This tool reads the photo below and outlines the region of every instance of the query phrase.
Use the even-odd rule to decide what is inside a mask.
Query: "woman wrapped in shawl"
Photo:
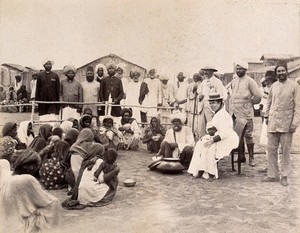
[[[54,150],[50,157],[44,160],[39,171],[40,176],[40,180],[43,185],[46,189],[59,189],[67,186],[67,184],[65,180],[65,166],[62,165],[62,163],[65,159],[69,152],[70,146],[66,141],[60,140],[55,145]]]
[[[160,121],[158,117],[152,117],[150,121],[150,126],[145,129],[145,134],[142,140],[142,142],[147,144],[147,150],[151,153],[158,153],[160,148],[160,145],[164,138],[166,131],[166,129],[162,126],[160,125]]]
[[[46,192],[32,175],[36,170],[40,161],[37,153],[31,150],[25,150],[16,160],[14,173],[11,173],[9,165],[6,160],[0,160],[0,200],[2,216],[1,217],[1,229],[7,232],[13,233],[18,232],[33,233],[42,232],[46,229],[51,228],[58,224],[60,209],[60,203],[55,197]]]
[[[2,136],[4,137],[8,137],[12,138],[15,142],[15,149],[18,150],[26,149],[27,148],[26,144],[21,142],[17,135],[17,124],[13,122],[8,122],[6,123],[5,123],[2,129]]]
[[[70,159],[71,168],[76,180],[78,176],[81,165],[84,159],[88,154],[91,146],[92,146],[94,139],[94,133],[88,128],[84,128],[79,134],[77,139],[75,143],[71,146],[70,151],[71,158]]]
[[[65,141],[71,146],[75,143],[79,134],[79,131],[77,129],[73,128],[72,128],[68,130],[64,136],[63,139]]]
[[[132,112],[131,110],[127,108],[123,108],[120,113],[122,117],[120,121],[119,130],[123,133],[122,149],[129,150],[137,150],[139,146],[138,145],[140,140],[140,136],[141,134],[140,129],[135,118],[132,118]]]
[[[92,119],[91,120],[91,116],[86,114],[87,115],[84,115],[80,118],[79,123],[79,131],[80,131],[85,128],[90,128]]]
[[[40,126],[39,133],[37,137],[35,137],[31,143],[28,148],[33,150],[37,152],[39,152],[44,148],[47,146],[49,137],[52,135],[52,126],[48,124],[44,124]]]
[[[119,145],[120,142],[122,141],[123,137],[122,133],[115,127],[114,126],[113,118],[110,116],[105,116],[103,120],[103,126],[99,128],[99,133],[96,137],[100,140],[99,141],[106,149],[111,148],[117,149]]]
[[[33,125],[31,121],[24,121],[20,123],[17,133],[18,137],[21,142],[26,144],[27,148],[29,146],[35,137],[33,130]]]

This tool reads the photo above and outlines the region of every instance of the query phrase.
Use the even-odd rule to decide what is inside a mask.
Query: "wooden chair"
[[[234,124],[234,130],[237,134],[239,137],[239,146],[231,151],[231,155],[232,171],[236,171],[234,167],[234,154],[237,153],[238,155],[238,174],[241,174],[241,161],[243,149],[242,149],[244,142],[244,137],[246,130],[247,120],[243,118],[236,118]]]

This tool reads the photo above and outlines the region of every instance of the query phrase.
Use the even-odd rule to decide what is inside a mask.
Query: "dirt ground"
[[[249,232],[253,233],[276,232],[300,232],[299,212],[300,176],[300,155],[299,130],[294,140],[291,159],[291,168],[292,172],[289,178],[289,186],[284,187],[277,183],[263,183],[259,180],[264,176],[257,171],[266,166],[266,158],[263,147],[258,142],[260,131],[260,118],[255,118],[255,135],[256,141],[255,154],[257,166],[252,168],[247,164],[242,164],[242,175],[238,176],[236,172],[231,172],[231,165],[229,156],[219,162],[219,179],[211,182],[201,179],[194,179],[186,173],[178,175],[168,175],[150,171],[146,167],[151,161],[152,155],[148,153],[143,145],[138,152],[121,152],[117,162],[121,170],[119,177],[120,183],[117,194],[111,205],[98,208],[88,208],[78,211],[62,210],[61,224],[50,232],[65,233],[72,232],[76,233],[89,232],[124,232],[128,233],[143,232],[147,233],[174,232]],[[19,122],[30,118],[30,114],[26,113],[11,114],[7,113],[1,113],[0,122],[11,121]],[[122,181],[127,178],[134,178],[137,182],[136,186],[129,188],[124,186]],[[49,191],[62,201],[66,199],[66,190]]]

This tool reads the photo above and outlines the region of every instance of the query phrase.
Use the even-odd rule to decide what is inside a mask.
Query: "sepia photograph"
[[[0,233],[209,233],[298,233],[300,227],[300,0],[51,0],[0,0]]]

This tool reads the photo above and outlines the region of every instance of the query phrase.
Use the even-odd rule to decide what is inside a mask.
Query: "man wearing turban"
[[[83,102],[99,102],[99,97],[100,83],[95,80],[94,75],[94,70],[93,66],[88,66],[86,72],[86,81],[84,81],[81,83],[83,90]],[[92,109],[92,113],[94,116],[98,116],[98,107],[94,104],[90,105],[84,105],[84,109],[85,107],[89,107]]]
[[[120,105],[120,101],[122,100],[124,92],[123,93],[123,88],[122,81],[118,78],[115,76],[117,68],[115,64],[109,64],[107,67],[108,74],[109,76],[104,78],[101,83],[100,92],[100,100],[103,101],[107,101],[111,104],[113,104]],[[120,106],[113,106],[110,108],[108,108],[108,111],[106,115],[110,115],[114,117],[118,117],[120,116],[121,108]]]
[[[51,71],[53,65],[53,61],[49,60],[48,60],[43,63],[43,64],[45,71],[40,72],[37,79],[36,86],[36,93],[35,97],[37,101],[59,101],[60,97],[60,82],[59,78],[57,74]],[[60,105],[58,104],[38,104],[38,110],[40,118],[41,121],[58,120],[59,116]]]
[[[251,77],[246,74],[248,67],[248,62],[241,61],[236,63],[236,74],[231,82],[230,87],[231,91],[231,95],[229,103],[229,113],[233,118],[234,121],[237,117],[246,119],[248,122],[246,127],[245,140],[247,145],[249,156],[249,163],[251,167],[255,166],[254,157],[254,152],[253,129],[253,122],[254,114],[253,105],[260,103],[262,97],[262,93],[259,88],[257,84]],[[241,161],[245,162],[246,160],[245,156],[243,156]]]
[[[65,102],[83,102],[83,89],[81,85],[78,81],[74,80],[76,73],[76,69],[74,66],[70,65],[66,65],[63,70],[64,75],[68,78],[61,81],[60,90],[61,88],[61,100]],[[73,104],[68,105],[64,104],[63,106],[62,104],[62,120],[65,120],[72,117],[77,118],[79,118],[82,111],[82,105],[71,105]]]

